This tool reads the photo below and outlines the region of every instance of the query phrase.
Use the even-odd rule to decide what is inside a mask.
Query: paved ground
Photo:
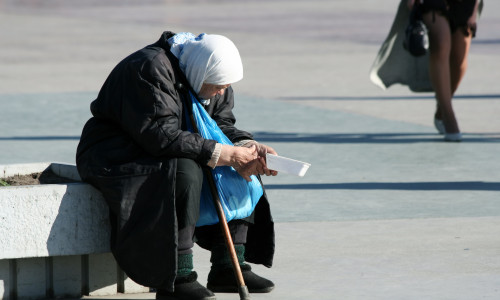
[[[257,139],[273,146],[280,154],[312,163],[309,171],[303,179],[283,174],[265,180],[276,222],[277,252],[274,268],[255,268],[276,282],[276,290],[267,295],[252,295],[257,299],[500,299],[500,117],[500,70],[500,21],[493,12],[500,10],[500,2],[488,0],[470,54],[470,66],[454,101],[464,140],[460,143],[444,143],[431,124],[435,104],[431,94],[414,94],[399,85],[383,92],[368,80],[368,71],[393,19],[397,1],[318,1],[201,1],[63,1],[25,1],[3,0],[0,6],[0,87],[0,164],[52,161],[74,163],[74,154],[82,126],[89,116],[88,106],[113,66],[127,54],[157,39],[163,30],[218,33],[231,37],[239,48],[244,61],[245,79],[234,86],[238,94],[236,112],[239,126],[255,133]],[[203,283],[208,271],[208,253],[196,249],[195,264]],[[106,298],[151,299],[153,294]],[[221,295],[217,299],[238,299],[237,295]]]

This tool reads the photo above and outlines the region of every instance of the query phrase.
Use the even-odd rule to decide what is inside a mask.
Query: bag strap
[[[422,20],[422,13],[421,4],[419,0],[415,0],[412,8],[410,14],[410,23],[414,23],[414,22]]]

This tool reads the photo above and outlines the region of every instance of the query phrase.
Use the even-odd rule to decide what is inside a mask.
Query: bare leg
[[[465,74],[467,67],[467,57],[469,52],[472,36],[473,35],[465,36],[461,30],[456,30],[452,37],[452,47],[450,57],[450,73],[452,93],[454,94],[458,87],[462,79]]]
[[[445,127],[447,133],[458,133],[459,129],[452,106],[452,99],[453,95],[450,60],[452,49],[452,36],[448,22],[446,18],[436,12],[429,12],[423,15],[423,19],[429,31],[429,42],[430,46],[429,67],[431,83],[434,89],[437,102],[438,109],[436,113],[436,117],[443,120]]]

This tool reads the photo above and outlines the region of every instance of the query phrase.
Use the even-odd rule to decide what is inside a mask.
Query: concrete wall
[[[78,298],[83,295],[98,296],[113,295],[119,293],[138,293],[149,292],[149,288],[140,285],[134,282],[121,271],[110,253],[100,254],[45,257],[14,259],[0,259],[0,299],[4,300],[25,299],[68,298]]]
[[[129,293],[146,292],[150,289],[139,285],[131,280],[120,270],[110,252],[109,245],[110,234],[109,230],[108,209],[100,193],[88,184],[81,183],[55,184],[5,187],[0,187],[0,218],[2,225],[0,229],[0,299],[32,299],[52,297],[78,297],[82,295],[112,295],[118,293]],[[43,171],[49,167],[57,174],[74,179],[79,179],[75,166],[56,164],[41,163],[37,164],[0,166],[0,179],[17,174],[29,174]]]

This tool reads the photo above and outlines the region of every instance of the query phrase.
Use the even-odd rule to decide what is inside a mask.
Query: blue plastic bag
[[[227,221],[234,219],[242,219],[250,216],[259,200],[263,194],[263,189],[258,179],[255,175],[251,176],[252,181],[248,182],[233,168],[229,166],[220,166],[211,170],[216,186],[222,207]],[[234,145],[224,134],[195,97],[191,93],[191,103],[193,114],[199,133],[203,138],[215,140],[220,144]],[[203,182],[200,206],[200,216],[196,226],[200,226],[216,224],[219,220],[213,201],[209,186],[206,177]],[[192,131],[189,121],[188,128]]]

